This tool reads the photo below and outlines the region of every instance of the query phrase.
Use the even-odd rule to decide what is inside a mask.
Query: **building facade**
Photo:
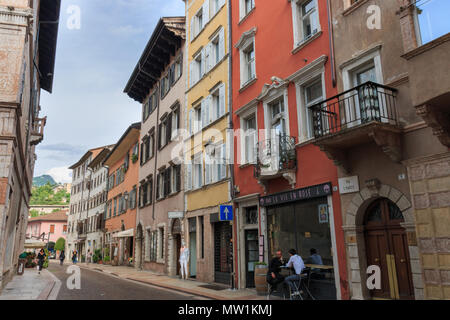
[[[229,36],[230,2],[223,0],[214,1],[206,0],[190,0],[186,2],[186,29],[188,33],[185,52],[187,76],[186,89],[186,114],[188,137],[185,141],[185,194],[186,212],[183,224],[185,245],[190,249],[189,270],[190,277],[194,277],[200,281],[230,284],[232,272],[232,230],[231,223],[227,221],[223,222],[219,220],[219,205],[231,204],[232,172],[229,165],[231,139],[227,139],[227,134],[231,124],[230,111],[230,53]]]
[[[443,71],[448,67],[448,59],[443,52],[448,49],[448,28],[441,37],[421,46],[421,27],[424,16],[445,10],[442,1],[435,1],[425,4],[412,1],[344,1],[331,1],[333,24],[333,64],[336,71],[339,94],[319,102],[311,107],[314,117],[314,141],[338,167],[350,293],[351,299],[406,299],[443,298],[448,290],[446,286],[448,247],[448,214],[448,163],[448,127],[436,127],[433,122],[423,121],[433,118],[428,111],[436,109],[440,112],[449,88],[448,74]],[[378,265],[381,271],[382,286],[380,290],[369,290],[366,285],[369,265]],[[427,67],[431,61],[440,66],[432,70]]]
[[[136,268],[150,270],[171,275],[179,274],[178,262],[181,243],[181,222],[184,215],[184,205],[182,151],[185,119],[184,115],[185,105],[185,73],[183,67],[185,40],[185,17],[165,17],[159,21],[147,46],[125,89],[126,93],[132,98],[142,103],[142,116],[140,144],[139,191],[136,238]],[[143,66],[144,70],[140,70],[139,66]],[[149,76],[149,70],[153,71]]]
[[[43,140],[44,128],[46,120],[39,115],[40,107],[40,95],[41,89],[52,92],[53,76],[60,9],[60,1],[38,0],[31,1],[25,0],[0,0],[0,112],[1,116],[0,127],[0,155],[2,164],[0,172],[0,289],[11,279],[16,269],[19,254],[23,251],[28,216],[34,166],[36,159],[35,146]]]
[[[30,205],[30,212],[33,210],[38,212],[40,214],[38,215],[43,215],[48,214],[54,212],[58,210],[69,210],[70,205]],[[70,192],[72,190],[69,190],[69,194]]]
[[[70,207],[68,219],[68,231],[66,245],[66,253],[72,253],[75,249],[78,254],[78,261],[82,261],[82,255],[86,256],[87,248],[86,244],[87,234],[87,221],[89,209],[89,203],[91,192],[91,179],[92,171],[88,169],[91,162],[105,147],[100,147],[88,150],[76,163],[68,168],[73,170],[72,175],[72,185],[70,203]],[[72,255],[70,254],[66,254],[66,260],[70,262]]]
[[[235,244],[237,287],[242,288],[254,286],[254,263],[260,261],[270,261],[280,248],[286,259],[289,248],[294,248],[306,261],[312,248],[317,250],[325,264],[332,270],[321,283],[321,295],[316,298],[333,299],[344,299],[348,298],[345,253],[336,167],[319,148],[313,145],[313,116],[310,106],[324,98],[335,94],[334,77],[331,61],[330,38],[330,19],[327,1],[291,1],[261,2],[243,1],[233,1],[232,22],[232,50],[233,124],[235,131],[234,155],[235,213]]]
[[[108,248],[109,256],[113,265],[128,265],[134,263],[135,239],[137,204],[139,165],[139,143],[141,123],[133,123],[125,132],[111,151],[104,160],[104,166],[108,166],[108,180],[107,184],[108,196],[107,209],[105,223],[105,236],[104,247]]]
[[[91,171],[90,186],[90,194],[88,202],[87,221],[87,239],[86,237],[87,244],[86,249],[93,253],[98,249],[103,249],[105,222],[105,217],[107,198],[107,190],[108,168],[104,167],[103,162],[111,150],[115,146],[106,146],[89,164],[87,169]],[[86,252],[82,254],[87,254],[87,250]]]
[[[52,213],[42,216],[30,218],[27,225],[26,238],[35,240],[41,237],[42,240],[56,243],[59,238],[66,238],[68,228],[67,221],[68,211],[63,210],[56,212]]]

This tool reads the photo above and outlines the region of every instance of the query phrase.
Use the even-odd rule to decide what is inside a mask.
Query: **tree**
[[[60,251],[65,250],[65,239],[61,237],[56,241],[56,243],[54,247],[55,250]]]

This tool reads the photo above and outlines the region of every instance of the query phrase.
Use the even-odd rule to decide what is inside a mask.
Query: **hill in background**
[[[33,180],[33,187],[40,187],[45,185],[48,183],[53,186],[57,184],[53,178],[49,175],[40,175],[42,176],[34,177]]]

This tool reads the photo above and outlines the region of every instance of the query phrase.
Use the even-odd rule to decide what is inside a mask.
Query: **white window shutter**
[[[225,143],[221,145],[220,160],[221,166],[220,175],[220,179],[222,179],[226,178],[227,167],[226,158],[226,145]]]
[[[210,169],[211,167],[211,158],[206,154],[206,150],[205,153],[205,183],[206,185],[211,183]]]
[[[225,113],[225,84],[222,84],[219,89],[219,113],[220,117],[224,115]]]
[[[192,189],[192,164],[186,164],[186,183],[185,183],[187,191]]]
[[[224,57],[225,53],[225,40],[224,33],[224,29],[223,27],[220,31],[219,36],[219,57],[218,61],[219,61]]]
[[[205,73],[206,69],[206,48],[203,48],[201,52],[201,62],[202,60],[201,67],[201,74],[200,78],[202,78]]]
[[[214,117],[212,98],[212,96],[210,95],[205,99],[207,100],[208,116],[208,123],[212,123],[215,120]]]
[[[210,69],[210,60],[211,50],[210,43],[208,43],[208,44],[205,48],[205,73],[208,73]]]
[[[203,4],[202,15],[203,13],[203,24],[202,28],[208,23],[209,19],[209,0],[205,0],[205,2]]]
[[[194,113],[192,108],[189,113],[189,132],[191,136],[193,133],[193,129],[194,129],[193,127]]]
[[[194,28],[195,16],[191,18],[190,25],[190,39],[191,43],[194,38],[195,37],[194,32]]]
[[[191,62],[189,66],[189,86],[192,87],[194,83],[194,74],[195,60],[191,61]]]
[[[202,128],[207,125],[206,116],[206,109],[207,111],[206,104],[206,99],[204,99],[201,103],[201,121],[200,128]]]

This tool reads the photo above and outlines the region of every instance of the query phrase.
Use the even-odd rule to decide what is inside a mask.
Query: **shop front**
[[[336,251],[332,200],[331,202],[332,188],[331,183],[319,185],[266,196],[260,198],[261,213],[265,213],[268,261],[272,259],[278,250],[282,251],[283,258],[288,262],[289,256],[288,251],[294,248],[302,258],[311,271],[310,290],[316,299],[339,299],[339,275]],[[319,266],[316,261],[310,258],[313,250],[321,257],[322,262]]]

